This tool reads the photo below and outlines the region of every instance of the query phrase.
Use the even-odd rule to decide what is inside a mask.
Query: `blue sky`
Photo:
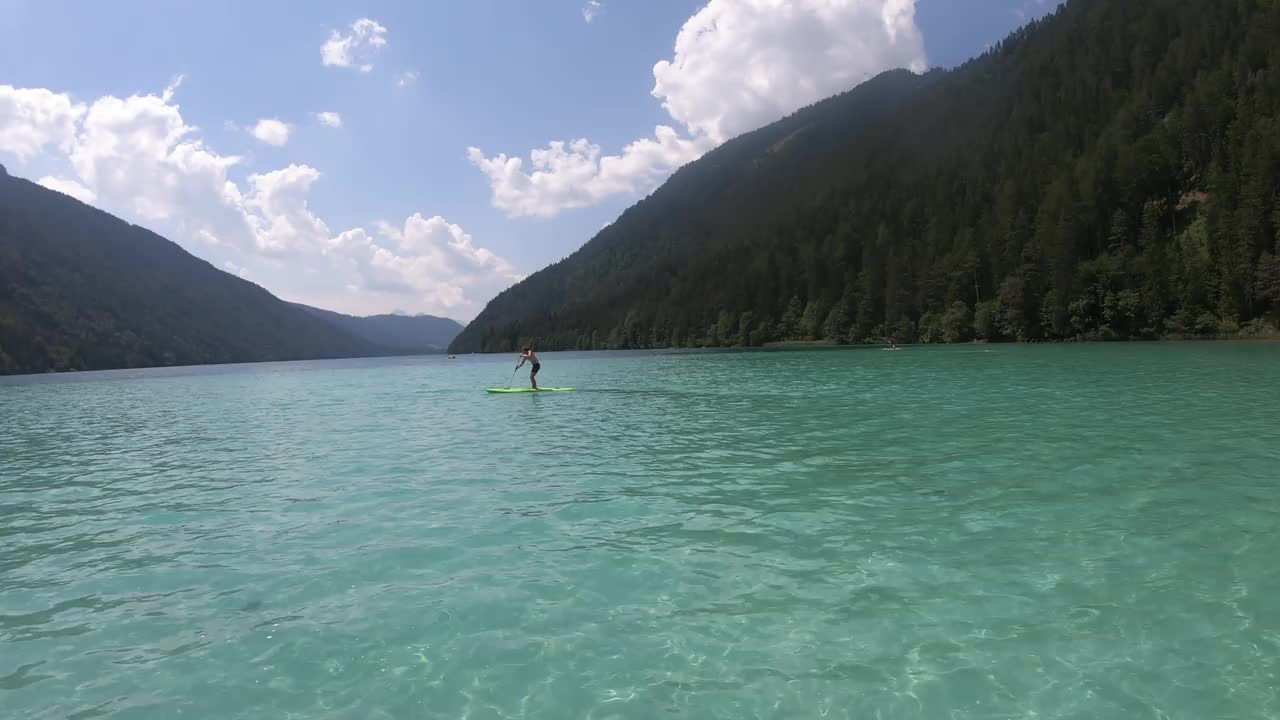
[[[0,0],[0,159],[12,174],[36,180],[160,232],[211,263],[262,285],[281,297],[357,314],[403,310],[452,316],[466,322],[501,288],[576,249],[679,166],[727,139],[888,68],[954,66],[1050,6],[1038,0],[581,0],[430,2],[275,2],[179,3],[145,0],[105,3]]]

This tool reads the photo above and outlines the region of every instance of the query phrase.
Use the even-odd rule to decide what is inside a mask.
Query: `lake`
[[[482,388],[509,384],[515,356],[432,357],[136,370],[0,379],[0,716],[16,718],[1034,718],[1259,718],[1280,716],[1280,343],[1256,343],[929,347],[733,352],[544,353],[540,383],[579,389],[569,393],[489,395]]]

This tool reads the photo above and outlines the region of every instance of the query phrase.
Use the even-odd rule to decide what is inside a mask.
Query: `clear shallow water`
[[[1217,343],[729,353],[544,355],[541,381],[581,388],[575,393],[498,396],[481,392],[510,378],[509,358],[471,357],[300,363],[99,373],[4,380],[0,391],[0,717],[29,718],[1245,718],[1280,717],[1280,345]]]

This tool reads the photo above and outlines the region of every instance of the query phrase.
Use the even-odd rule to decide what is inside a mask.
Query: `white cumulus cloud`
[[[174,98],[176,83],[160,94],[100,97],[84,105],[71,102],[69,96],[42,90],[16,90],[9,95],[64,110],[39,114],[26,111],[0,117],[0,137],[23,139],[0,146],[0,155],[37,156],[43,164],[66,166],[68,175],[45,175],[39,183],[153,228],[198,254],[214,245],[225,269],[243,277],[250,271],[263,286],[307,295],[312,302],[369,312],[396,306],[468,319],[494,294],[521,278],[507,260],[480,246],[462,228],[439,217],[410,216],[401,227],[378,223],[373,231],[356,227],[334,237],[325,221],[310,205],[311,190],[323,175],[304,163],[252,174],[239,184],[229,174],[242,158],[219,154],[199,137],[199,129],[186,123]],[[301,276],[311,278],[305,288],[298,284]],[[20,135],[13,127],[25,122]]]
[[[69,146],[74,136],[76,124],[86,111],[83,104],[73,102],[68,95],[41,88],[30,89],[0,84],[0,152],[6,152],[17,156],[19,160],[24,160],[40,152],[49,144],[65,149]]]
[[[36,181],[39,185],[64,194],[86,203],[93,203],[96,199],[96,194],[90,189],[75,180],[50,176],[44,176]]]
[[[250,175],[248,179],[250,190],[241,200],[247,219],[254,232],[255,247],[261,252],[268,254],[288,254],[322,250],[330,237],[327,225],[311,211],[308,202],[311,187],[321,174],[313,168],[305,165],[292,164],[285,168],[261,174]]]
[[[376,292],[413,294],[425,298],[429,306],[454,316],[472,316],[494,295],[522,278],[505,259],[475,244],[473,238],[460,227],[439,216],[427,218],[420,214],[413,214],[399,227],[380,222],[375,234],[363,228],[355,228],[341,233],[330,242],[329,253],[350,264],[360,278],[359,287]]]
[[[239,157],[222,155],[207,147],[196,135],[197,129],[184,122],[179,107],[161,95],[138,95],[122,98],[107,95],[91,102],[66,156],[80,183],[95,193],[98,204],[148,223],[170,220],[182,234],[230,244],[251,244],[252,234],[241,207],[239,189],[228,179],[228,170],[240,161]]]
[[[914,20],[914,0],[712,0],[684,24],[676,39],[673,59],[660,61],[654,67],[655,84],[652,93],[669,113],[692,133],[704,134],[719,143],[773,121],[801,107],[850,88],[887,69],[905,67],[919,72],[925,70],[924,42]]]
[[[349,34],[343,34],[336,30],[332,31],[329,38],[320,48],[323,66],[356,67],[364,73],[373,70],[373,57],[387,44],[386,35],[388,29],[376,21],[368,18],[361,18],[352,23]]]
[[[599,0],[588,0],[581,11],[585,22],[590,23],[596,18],[603,9],[602,2]]]
[[[344,125],[341,116],[338,112],[328,111],[316,113],[316,119],[322,124],[331,128],[340,128]]]
[[[670,126],[657,126],[654,137],[637,140],[626,146],[620,155],[601,156],[601,148],[584,138],[570,142],[554,141],[546,148],[531,151],[528,172],[522,159],[501,154],[488,158],[480,148],[468,147],[469,160],[489,177],[493,204],[513,216],[552,216],[564,209],[589,206],[610,195],[643,190],[680,166],[700,156],[712,145],[704,138],[683,138]]]
[[[672,58],[655,63],[653,95],[684,130],[684,135],[661,125],[653,138],[634,141],[620,155],[599,157],[600,149],[585,139],[551,142],[546,149],[531,151],[531,171],[526,173],[522,159],[500,154],[489,158],[473,147],[468,157],[489,178],[493,205],[512,215],[552,216],[568,208],[583,207],[614,193],[633,193],[653,187],[672,171],[732,137],[760,127],[806,105],[848,89],[885,70],[903,67],[919,72],[926,68],[923,40],[914,20],[915,0],[711,0],[684,23],[677,36]]]
[[[275,146],[282,146],[287,143],[291,132],[291,127],[285,122],[272,118],[260,119],[252,129],[251,134],[260,141]]]
[[[406,87],[416,81],[418,77],[418,73],[416,71],[408,70],[397,74],[395,81],[396,86],[402,88]]]
[[[227,272],[243,279],[246,277],[246,270],[244,267],[240,266],[233,262],[228,260],[223,262],[223,269]]]

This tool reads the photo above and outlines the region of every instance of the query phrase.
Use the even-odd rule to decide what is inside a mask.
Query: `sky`
[[[256,283],[285,299],[358,315],[389,312],[430,313],[469,322],[498,291],[569,255],[678,168],[719,144],[891,68],[954,67],[1052,7],[1049,0],[362,0],[182,2],[149,0],[91,3],[62,0],[0,0],[0,160],[11,174],[38,182],[160,233],[219,268]]]

